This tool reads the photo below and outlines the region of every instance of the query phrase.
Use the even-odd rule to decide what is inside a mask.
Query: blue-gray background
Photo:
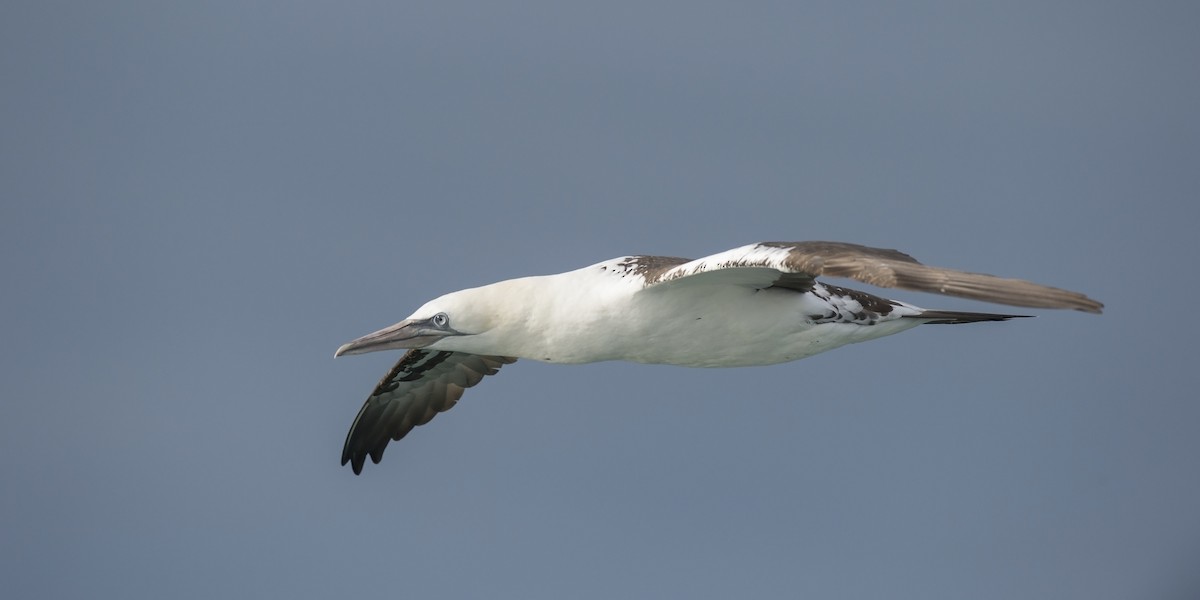
[[[209,3],[8,1],[0,16],[2,418],[0,422],[0,578],[8,598],[399,597],[1193,598],[1200,584],[1200,430],[1195,317],[1200,138],[1197,12],[1194,2],[652,2]],[[562,271],[632,252],[701,256],[751,241],[833,239],[900,248],[929,263],[1028,278],[1083,291],[1107,303],[1105,316],[1038,310],[1039,319],[961,327],[931,327],[783,366],[705,371],[614,363],[569,368],[522,361],[469,392],[456,409],[415,432],[357,478],[337,463],[345,431],[366,394],[398,354],[331,359],[337,345],[400,319],[434,295],[499,279]],[[898,291],[894,296],[934,307],[996,308]]]

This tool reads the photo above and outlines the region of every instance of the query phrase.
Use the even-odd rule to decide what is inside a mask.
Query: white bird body
[[[901,252],[833,242],[772,243],[752,244],[696,260],[647,256],[621,257],[560,274],[513,279],[447,294],[425,304],[404,321],[341,346],[338,355],[389,349],[410,349],[366,401],[348,435],[342,463],[351,462],[357,474],[368,455],[377,463],[389,439],[397,439],[453,405],[465,389],[519,358],[571,364],[616,360],[695,367],[729,367],[767,365],[793,361],[848,344],[891,335],[925,323],[961,323],[1008,320],[1016,315],[931,310],[815,281],[817,275],[850,277],[884,287],[899,287],[1023,306],[1065,308],[1099,313],[1103,305],[1077,293],[1023,281],[925,266]]]
[[[507,316],[494,327],[476,335],[447,337],[425,347],[431,349],[517,357],[554,363],[575,364],[617,360],[694,367],[734,367],[775,364],[803,358],[847,344],[894,334],[921,324],[920,320],[900,318],[920,314],[921,309],[902,303],[885,320],[871,327],[842,322],[814,323],[807,316],[835,310],[858,312],[863,308],[851,298],[823,299],[812,293],[734,285],[712,286],[701,293],[689,293],[685,290],[644,290],[639,280],[616,277],[598,269],[602,264],[555,275],[519,278],[454,293],[413,314],[418,316],[461,304],[488,306]]]

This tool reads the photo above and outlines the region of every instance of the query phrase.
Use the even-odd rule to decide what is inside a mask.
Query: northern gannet
[[[1025,281],[926,266],[900,251],[836,242],[759,242],[696,260],[657,256],[625,256],[560,274],[519,278],[450,293],[430,301],[400,322],[342,345],[334,356],[394,349],[408,350],[375,388],[358,413],[347,436],[341,460],[359,474],[368,456],[378,464],[389,441],[401,439],[412,429],[453,406],[467,388],[519,358],[570,364],[617,360],[696,367],[727,367],[767,365],[797,360],[844,345],[890,335],[923,324],[951,324],[1006,320],[1024,315],[931,310],[814,280],[819,276],[845,277],[881,287],[907,289],[1024,307],[1057,308],[1100,313],[1104,305],[1081,294]]]

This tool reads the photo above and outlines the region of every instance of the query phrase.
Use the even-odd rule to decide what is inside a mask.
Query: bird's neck
[[[583,363],[620,358],[607,341],[617,334],[628,311],[629,299],[638,287],[615,282],[586,270],[580,270],[555,275],[531,277],[509,280],[478,288],[478,301],[496,311],[496,325],[484,334],[461,338],[461,347],[447,348],[481,354],[499,355],[550,362]]]

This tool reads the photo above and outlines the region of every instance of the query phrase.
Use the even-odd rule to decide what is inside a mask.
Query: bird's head
[[[424,348],[447,350],[466,350],[465,346],[474,346],[466,339],[485,334],[495,327],[496,315],[489,309],[490,305],[483,288],[474,288],[451,293],[428,302],[407,318],[395,324],[342,345],[336,352],[335,356],[366,353],[384,350]]]

